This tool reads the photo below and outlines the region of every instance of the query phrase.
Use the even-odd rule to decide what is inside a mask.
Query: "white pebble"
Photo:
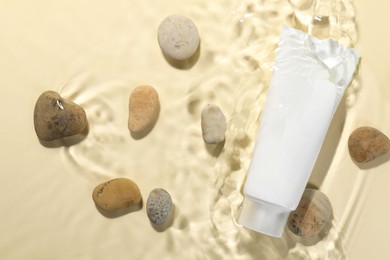
[[[197,50],[199,45],[199,36],[198,31],[196,26],[189,18],[182,16],[174,15],[170,15],[163,20],[160,25],[158,29],[158,42],[162,50],[165,55],[172,59],[179,60],[184,60],[189,58],[193,56]]]
[[[201,120],[202,134],[204,142],[208,144],[216,144],[224,141],[225,137],[225,132],[227,127],[226,123],[226,119],[223,113],[220,108],[216,105],[212,104],[208,104],[202,111],[201,116]]]

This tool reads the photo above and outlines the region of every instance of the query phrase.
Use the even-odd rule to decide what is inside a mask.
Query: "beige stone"
[[[197,28],[193,21],[186,17],[177,15],[170,15],[163,20],[160,25],[158,29],[158,42],[164,54],[168,57],[172,59],[179,60],[184,60],[189,58],[193,56],[196,52],[199,46],[200,40]]]
[[[96,186],[93,192],[92,197],[96,205],[100,208],[107,211],[113,211],[121,209],[140,206],[142,201],[142,197],[139,189],[136,183],[129,179],[125,178],[118,178],[103,183]]]
[[[220,108],[216,105],[212,104],[207,104],[202,111],[201,116],[201,120],[202,136],[205,143],[210,144],[216,144],[224,141],[225,137],[225,132],[227,127],[226,123],[226,119],[223,113]]]
[[[53,91],[46,91],[40,95],[36,102],[34,112],[34,125],[36,133],[39,139],[46,141],[49,141],[75,135],[79,134],[85,130],[87,126],[87,118],[84,109],[80,106],[71,101],[64,99],[57,93]]]
[[[360,127],[353,131],[350,136],[348,142],[348,146],[350,154],[353,159],[358,162],[367,162],[372,160],[388,152],[390,148],[390,141],[388,137],[377,129],[370,127]]]
[[[129,110],[128,127],[131,132],[136,133],[148,130],[150,128],[154,125],[158,117],[160,107],[158,93],[153,87],[145,85],[146,86],[140,86],[134,89],[130,95],[129,104]]]

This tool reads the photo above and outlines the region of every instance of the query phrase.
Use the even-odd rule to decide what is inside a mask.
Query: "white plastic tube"
[[[276,62],[267,96],[267,101],[262,114],[254,153],[244,189],[245,200],[242,206],[239,223],[247,228],[276,237],[280,237],[284,230],[290,212],[296,209],[315,163],[330,123],[346,88],[350,83],[359,61],[359,55],[355,50],[340,45],[332,40],[320,40],[296,29],[284,27],[277,52]]]

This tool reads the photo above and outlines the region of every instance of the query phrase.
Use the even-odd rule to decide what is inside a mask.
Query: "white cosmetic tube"
[[[290,212],[296,209],[311,173],[333,116],[344,93],[351,81],[359,61],[359,54],[353,49],[343,46],[332,40],[321,40],[295,29],[284,27],[277,52],[275,65],[267,96],[267,100],[261,116],[260,125],[256,144],[244,189],[245,198],[242,206],[239,223],[248,228],[275,237],[280,237],[283,233]]]

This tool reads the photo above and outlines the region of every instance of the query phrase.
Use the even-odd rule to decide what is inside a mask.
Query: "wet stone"
[[[287,225],[288,229],[293,233],[298,236],[304,238],[311,238],[317,235],[331,222],[332,216],[332,209],[331,204],[329,200],[325,194],[317,190],[311,189],[306,189],[296,210],[291,213],[288,220]]]
[[[117,178],[112,180],[102,183],[95,187],[92,194],[92,197],[96,205],[100,208],[107,211],[113,211],[126,208],[139,208],[142,202],[142,197],[139,189],[136,183],[129,179],[125,178]]]
[[[201,116],[201,122],[202,134],[204,142],[208,144],[216,144],[224,141],[225,137],[225,132],[227,127],[226,123],[226,119],[223,113],[220,108],[216,105],[212,104],[208,104],[202,111]]]
[[[40,95],[36,102],[34,112],[34,125],[36,133],[39,139],[46,141],[49,141],[79,134],[83,132],[87,126],[87,118],[84,109],[80,106],[69,100],[64,99],[57,93],[53,91],[46,91]]]
[[[165,224],[168,220],[171,214],[173,207],[173,205],[171,197],[168,192],[163,189],[159,188],[152,190],[150,194],[149,195],[146,206],[147,213],[148,217],[153,224],[157,225],[161,225]]]
[[[352,158],[357,162],[361,163],[368,162],[388,152],[390,148],[390,141],[388,137],[377,129],[370,127],[359,127],[351,133],[348,142],[348,146],[349,152]]]

